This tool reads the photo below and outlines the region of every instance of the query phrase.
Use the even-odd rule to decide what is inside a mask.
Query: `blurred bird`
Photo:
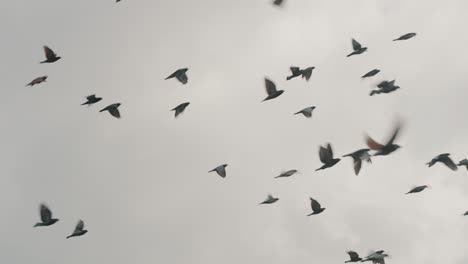
[[[371,261],[375,264],[385,264],[384,258],[389,256],[386,254],[385,254],[383,250],[382,250],[371,254],[362,260],[360,261],[362,262]]]
[[[180,114],[184,112],[185,108],[191,103],[189,102],[185,102],[187,103],[183,103],[179,105],[170,111],[175,111],[175,117],[177,118]]]
[[[268,194],[267,198],[262,202],[261,201],[260,205],[263,204],[272,204],[278,201],[280,199],[278,198],[273,197],[271,194]]]
[[[441,162],[447,166],[449,168],[454,171],[455,171],[459,168],[457,166],[449,156],[451,155],[448,153],[443,153],[445,154],[441,154],[432,159],[430,162],[426,163],[427,166],[430,167],[437,163],[437,162]]]
[[[282,0],[274,0],[273,3],[273,4],[277,6],[281,6],[282,5],[284,1]]]
[[[368,146],[371,150],[373,150],[377,151],[374,155],[374,156],[383,155],[387,155],[395,151],[400,148],[402,147],[394,143],[394,142],[398,135],[401,128],[401,124],[402,123],[398,122],[392,136],[388,142],[384,145],[378,143],[374,140],[368,135],[366,135],[366,142]]]
[[[368,72],[360,78],[365,78],[372,77],[379,73],[381,71],[377,69],[374,69]]]
[[[265,83],[266,91],[268,95],[262,102],[276,98],[281,95],[284,91],[282,90],[278,90],[276,89],[276,85],[270,80],[266,78],[265,79]]]
[[[44,51],[46,58],[46,60],[41,62],[42,63],[52,63],[62,58],[58,56],[57,56],[52,49],[51,49],[47,46],[43,46]]]
[[[384,81],[377,85],[377,87],[381,89],[379,89],[371,91],[370,96],[374,95],[375,94],[386,93],[390,93],[400,88],[399,86],[395,86],[395,80],[391,80],[393,81]]]
[[[369,48],[365,47],[362,47],[362,45],[354,39],[352,39],[352,42],[353,52],[347,55],[347,57],[349,57],[355,55],[362,54],[364,52]]]
[[[188,80],[188,79],[186,72],[190,69],[186,68],[182,68],[177,70],[166,78],[165,80],[167,80],[175,77],[177,80],[183,84],[187,84]]]
[[[122,0],[116,0],[116,2],[120,2]]]
[[[42,77],[38,77],[33,80],[28,84],[25,86],[33,86],[37,84],[39,84],[43,82],[46,82],[46,79],[49,77],[45,76],[40,76]]]
[[[363,159],[369,163],[372,163],[370,154],[368,152],[371,150],[369,149],[361,149],[354,152],[343,156],[344,157],[348,157],[348,156],[352,157],[353,161],[353,166],[356,177],[359,174],[362,164]]]
[[[465,166],[468,171],[468,160],[466,159],[464,159],[460,161],[458,165],[457,163],[457,166]]]
[[[40,207],[40,212],[41,222],[35,224],[34,227],[45,226],[50,226],[60,220],[52,218],[52,213],[50,209],[44,204],[41,204]]]
[[[119,111],[118,108],[121,104],[122,103],[115,103],[106,107],[99,111],[100,112],[107,111],[113,116],[117,118],[120,118],[121,116]]]
[[[462,215],[467,216],[468,215],[468,211],[467,211]]]
[[[406,34],[405,34],[396,39],[392,40],[394,41],[405,40],[407,40],[414,37],[415,35],[416,37],[416,33],[408,33]]]
[[[87,105],[89,106],[98,102],[102,100],[102,98],[100,97],[96,97],[95,94],[91,95],[90,95],[86,97],[87,101],[80,105]]]
[[[327,208],[322,208],[319,202],[312,198],[310,198],[311,203],[312,213],[306,216],[309,216],[319,214],[325,210]]]
[[[289,170],[285,172],[283,172],[279,175],[274,178],[289,177],[295,174],[296,172],[297,174],[297,170],[293,169],[294,170]]]
[[[294,113],[295,114],[293,115],[302,114],[306,117],[308,118],[312,117],[312,112],[316,107],[314,106],[309,107],[305,108],[298,112]]]
[[[430,186],[424,185],[421,186],[418,186],[413,188],[408,192],[406,194],[414,193],[418,193],[424,190]]]
[[[333,153],[332,148],[330,143],[328,143],[327,146],[327,148],[320,146],[319,151],[319,156],[320,160],[324,165],[317,169],[316,170],[316,171],[321,170],[332,167],[340,161],[340,159],[338,158],[334,159],[333,157]]]
[[[346,253],[349,255],[350,259],[350,260],[344,262],[347,263],[354,262],[358,262],[362,260],[363,259],[359,257],[358,253],[357,253],[354,251],[347,251]]]
[[[73,237],[81,236],[87,233],[89,231],[84,229],[84,222],[81,220],[80,219],[76,226],[74,231],[71,235],[67,237],[67,239]]]
[[[290,68],[292,75],[287,77],[286,79],[289,80],[296,77],[302,76],[303,79],[306,79],[308,82],[312,74],[312,71],[316,68],[314,67],[309,67],[305,69],[301,69],[298,67],[293,67],[295,66],[291,67]]]
[[[209,172],[209,173],[214,171],[218,172],[216,173],[223,178],[227,177],[226,176],[226,169],[225,169],[228,165],[229,164],[225,164],[221,165],[217,167],[210,171]]]

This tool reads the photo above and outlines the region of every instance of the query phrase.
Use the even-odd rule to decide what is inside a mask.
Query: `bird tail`
[[[38,227],[43,225],[41,223],[37,223],[32,227]]]
[[[74,236],[72,235],[68,236],[65,238],[68,239]]]
[[[208,173],[213,172],[216,170],[214,169],[209,171],[208,172]]]
[[[396,39],[392,40],[394,41],[397,41],[401,39],[398,38]]]
[[[429,166],[427,167],[430,167],[434,165],[434,163],[430,162],[429,162],[425,164]]]
[[[314,212],[311,213],[306,216],[310,216],[314,214]]]

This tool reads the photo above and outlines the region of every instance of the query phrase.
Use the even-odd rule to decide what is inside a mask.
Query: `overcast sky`
[[[467,97],[466,71],[468,62],[467,1],[377,0],[330,1],[308,0],[285,0],[284,8],[273,7],[270,0],[124,0],[117,4],[113,1],[15,0],[2,3],[0,18],[2,61],[0,68],[2,83],[0,102],[1,133],[0,142],[0,224],[0,263],[71,264],[185,263],[218,264],[341,263],[347,259],[346,250],[355,250],[365,256],[370,250],[384,249],[392,256],[388,264],[467,264],[468,219],[461,216],[468,208],[468,172],[463,168],[454,173],[440,163],[428,169],[425,163],[438,154],[449,151],[457,162],[468,155]],[[389,156],[375,158],[372,165],[364,164],[360,176],[354,176],[351,159],[345,158],[333,168],[319,172],[318,146],[331,142],[337,156],[365,147],[363,136],[367,132],[378,141],[387,141],[397,116],[404,118],[406,124],[397,143],[404,147]],[[38,207],[41,202],[47,203],[60,221],[51,227],[31,228],[39,219]],[[392,94],[369,96],[372,86],[384,79],[395,79],[401,89]],[[315,67],[310,83],[300,79],[286,80],[290,66]],[[259,103],[265,98],[264,77],[270,77],[285,93],[275,100]],[[177,69],[189,67],[187,86],[164,78]],[[79,218],[84,220],[89,233],[79,238],[66,240]],[[49,45],[62,59],[52,64],[39,64],[44,58],[42,45]],[[370,49],[365,54],[346,58],[351,49],[351,38],[355,38]],[[116,101],[122,103],[120,120],[98,110]],[[309,197],[314,197],[327,209],[321,215],[306,217],[310,210]],[[95,93],[105,99],[91,107],[80,106],[87,95]],[[186,101],[191,103],[184,114],[175,120],[171,109]],[[225,180],[208,171],[223,163],[229,164]],[[312,104],[317,107],[311,119],[292,114]],[[281,199],[275,205],[257,206],[269,192]],[[433,188],[415,195],[402,195],[414,186],[427,184]],[[297,169],[300,173],[290,178],[273,180],[282,170]],[[409,32],[419,33],[415,38],[404,42],[391,42],[394,38]],[[25,87],[33,78],[49,75],[48,82],[32,87]],[[383,70],[374,78],[361,81],[360,76],[374,68]]]

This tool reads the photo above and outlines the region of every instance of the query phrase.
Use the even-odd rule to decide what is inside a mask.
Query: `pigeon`
[[[363,53],[369,48],[365,47],[362,47],[362,45],[354,39],[352,39],[352,42],[353,52],[347,55],[347,57],[353,56],[354,55],[358,55]]]
[[[353,158],[353,166],[356,177],[359,174],[362,164],[363,159],[369,163],[372,163],[370,154],[368,152],[371,150],[366,148],[367,149],[361,149],[349,154],[343,156],[343,157],[347,157],[349,156]]]
[[[314,199],[312,198],[310,198],[311,203],[312,213],[306,216],[309,216],[319,214],[325,210],[326,208],[321,207],[320,203]]]
[[[278,90],[276,89],[276,85],[270,80],[266,78],[265,79],[265,83],[266,91],[268,95],[262,102],[276,98],[281,95],[284,91],[282,90]]]
[[[42,77],[38,77],[33,80],[28,84],[25,86],[33,86],[37,84],[39,84],[43,82],[46,82],[46,78],[47,80],[48,76],[40,76]]]
[[[468,171],[468,160],[466,159],[464,159],[460,161],[458,165],[457,163],[457,166],[465,166]]]
[[[457,166],[449,156],[451,155],[448,153],[443,153],[445,154],[441,154],[432,159],[430,162],[426,163],[428,166],[429,168],[438,162],[442,162],[443,163],[449,168],[454,171],[455,171],[459,168]]]
[[[43,46],[44,51],[46,58],[47,59],[39,63],[52,63],[62,58],[58,56],[57,56],[52,49],[51,49],[47,46]]]
[[[378,151],[373,155],[376,156],[382,155],[387,155],[395,151],[400,148],[402,147],[394,143],[394,142],[398,135],[401,128],[401,124],[399,123],[398,123],[394,131],[392,136],[388,142],[384,145],[378,143],[374,140],[368,135],[366,137],[366,142],[368,146],[371,150],[373,150]]]
[[[188,80],[188,79],[186,72],[190,69],[186,68],[182,68],[177,70],[166,78],[165,80],[167,80],[175,77],[177,80],[183,84],[187,84]]]
[[[468,216],[468,211],[467,211],[462,215],[467,216]]]
[[[408,192],[405,194],[418,193],[424,190],[430,186],[424,185],[421,186],[418,186],[413,188]]]
[[[394,41],[405,40],[407,40],[416,36],[416,33],[408,33],[406,34],[405,34],[396,39],[392,40]]]
[[[190,102],[187,102],[183,103],[179,105],[170,111],[175,111],[175,117],[177,118],[180,114],[184,112],[185,108],[190,104]]]
[[[308,118],[312,117],[312,112],[316,107],[314,106],[310,106],[312,107],[308,107],[303,109],[298,112],[294,113],[294,115],[301,114],[302,114],[306,117]]]
[[[80,219],[75,228],[75,229],[71,235],[67,237],[67,239],[73,237],[81,236],[87,233],[89,231],[84,229],[84,222],[81,220]]]
[[[333,153],[330,142],[327,144],[327,148],[320,146],[319,151],[319,156],[320,160],[324,165],[317,169],[316,170],[316,171],[321,170],[332,167],[340,161],[340,159],[338,158],[333,159]]]
[[[90,95],[85,98],[88,100],[80,105],[87,105],[89,106],[98,102],[102,100],[102,98],[100,97],[96,97],[95,94],[91,95]]]
[[[225,169],[228,165],[226,164],[222,164],[224,165],[221,165],[217,167],[210,171],[209,172],[209,173],[214,171],[218,172],[216,173],[223,178],[227,177],[226,176],[226,169]]]
[[[346,253],[349,255],[350,259],[350,260],[344,262],[347,263],[354,262],[358,262],[362,260],[363,259],[359,257],[358,253],[357,253],[354,251],[347,251]]]
[[[286,79],[289,80],[296,77],[302,76],[303,79],[306,79],[308,82],[312,74],[312,71],[316,68],[314,67],[309,67],[305,69],[301,69],[298,67],[293,67],[295,66],[291,67],[290,68],[292,75],[287,77]]]
[[[50,226],[60,220],[52,218],[52,213],[50,209],[44,204],[41,204],[40,207],[40,212],[41,222],[35,224],[34,227],[45,226]]]
[[[282,0],[274,0],[273,3],[273,4],[277,6],[281,6],[282,5],[284,1]]]
[[[294,170],[289,170],[285,172],[283,172],[279,175],[274,178],[289,177],[293,175],[298,172],[297,170],[293,169]]]
[[[385,254],[383,250],[381,250],[371,254],[362,260],[360,261],[362,262],[371,261],[375,264],[385,264],[384,258],[389,256],[386,254]]]
[[[372,77],[376,75],[381,71],[377,69],[374,69],[368,72],[360,78],[365,78]]]
[[[121,104],[122,103],[115,103],[106,107],[99,111],[100,112],[107,111],[113,116],[117,118],[120,118],[121,116],[119,111],[118,108]]]
[[[273,197],[271,194],[268,194],[267,198],[262,202],[261,201],[260,205],[263,204],[272,204],[278,201],[280,199],[278,198]]]
[[[399,86],[395,86],[395,80],[391,80],[393,81],[384,81],[377,85],[377,87],[381,89],[379,89],[371,91],[370,96],[374,95],[375,94],[386,93],[390,93],[400,88]]]

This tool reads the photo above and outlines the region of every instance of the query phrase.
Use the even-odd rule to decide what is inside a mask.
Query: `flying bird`
[[[352,42],[353,52],[347,55],[347,57],[353,56],[354,55],[358,55],[364,53],[369,48],[365,47],[362,47],[362,45],[354,39],[352,39]]]
[[[47,59],[41,62],[42,63],[52,63],[62,58],[58,56],[57,56],[55,52],[47,46],[43,46],[44,51],[46,58]]]
[[[73,237],[81,236],[87,233],[89,231],[84,229],[84,222],[81,220],[80,219],[76,226],[73,232],[70,236],[67,237],[67,239]]]
[[[37,84],[39,84],[43,82],[46,82],[46,79],[49,77],[45,76],[40,76],[42,77],[38,77],[36,78],[26,85],[27,86],[33,86]]]
[[[212,170],[209,171],[209,173],[214,171],[220,176],[223,178],[227,177],[226,176],[226,168],[228,165],[229,164],[225,164],[221,165],[217,167]]]
[[[310,197],[312,211],[313,212],[306,216],[309,216],[319,214],[325,210],[326,208],[321,207],[320,203],[314,199]]]
[[[468,171],[468,159],[464,159],[460,161],[457,165],[458,166],[465,166]]]
[[[121,116],[119,111],[118,108],[121,104],[122,103],[115,103],[106,107],[99,111],[100,112],[107,111],[113,116],[117,118],[120,118]]]
[[[375,150],[377,152],[373,155],[376,156],[382,155],[387,155],[395,151],[400,148],[402,147],[394,143],[394,142],[398,135],[401,128],[401,123],[399,122],[396,127],[391,138],[389,140],[385,145],[378,143],[374,140],[368,135],[366,137],[366,142],[368,146],[371,150]]]
[[[293,169],[294,170],[289,170],[285,172],[283,172],[279,175],[274,178],[289,177],[293,175],[298,172],[297,170]]]
[[[406,34],[405,34],[396,39],[392,40],[394,41],[405,40],[407,40],[416,36],[416,33],[408,33]]]
[[[327,146],[327,148],[320,146],[319,151],[319,156],[320,160],[323,164],[320,168],[316,169],[316,171],[321,170],[332,167],[340,161],[340,159],[338,158],[333,158],[333,153],[332,148],[330,143],[328,143]]]
[[[292,66],[290,68],[292,75],[287,77],[286,79],[289,80],[296,77],[302,76],[303,79],[306,79],[308,82],[312,74],[312,71],[316,68],[314,67],[309,67],[305,69],[301,69],[298,67]]]
[[[177,70],[166,78],[164,79],[167,80],[175,77],[177,80],[183,84],[187,84],[188,80],[188,79],[186,72],[190,69],[186,68],[182,68]]]
[[[278,90],[276,89],[276,85],[270,80],[266,78],[265,79],[265,85],[266,91],[268,95],[262,102],[276,98],[281,95],[284,91],[282,90]]]
[[[354,152],[343,156],[344,157],[352,157],[353,161],[353,166],[356,177],[359,173],[362,165],[362,162],[363,160],[369,162],[367,163],[372,163],[370,154],[369,153],[370,149],[361,149]]]
[[[381,71],[377,69],[374,69],[368,72],[360,78],[365,78],[372,77],[376,75]]]
[[[362,260],[363,259],[359,257],[358,253],[357,253],[354,251],[347,251],[346,253],[349,255],[350,259],[350,260],[344,262],[347,263],[354,262],[358,262]]]
[[[282,0],[274,0],[273,3],[273,4],[277,6],[281,6],[282,5],[284,1]]]
[[[371,261],[375,264],[385,264],[384,258],[389,256],[386,254],[385,254],[383,250],[381,250],[371,254],[362,260],[360,261],[362,262]]]
[[[467,216],[468,216],[468,211],[467,211],[462,215]]]
[[[445,154],[441,154],[432,159],[430,162],[426,163],[426,166],[427,164],[429,168],[438,162],[440,162],[444,164],[449,168],[454,171],[455,171],[459,168],[457,166],[449,156],[451,155],[448,153],[443,153]]]
[[[317,107],[313,106],[309,106],[311,107],[307,107],[293,114],[295,115],[299,114],[303,114],[304,116],[308,118],[312,117],[312,114],[313,110]]]
[[[90,95],[85,98],[88,100],[80,105],[87,105],[89,106],[98,102],[102,100],[102,98],[100,97],[96,97],[95,94],[91,95]]]
[[[41,204],[40,207],[40,212],[41,222],[35,224],[34,227],[45,226],[50,226],[60,220],[52,218],[52,213],[50,209],[44,204]]]
[[[175,111],[175,117],[177,118],[180,114],[184,112],[185,108],[190,104],[190,102],[187,102],[183,103],[179,105],[170,111]]]
[[[280,199],[278,198],[273,197],[271,194],[268,194],[267,198],[262,202],[261,201],[260,205],[263,204],[272,204],[278,201]]]
[[[377,86],[379,89],[371,91],[370,96],[375,95],[373,94],[390,93],[394,91],[395,91],[401,87],[395,85],[395,80],[391,80],[393,81],[383,81],[379,84]]]
[[[430,186],[424,185],[421,186],[418,186],[413,188],[408,192],[405,194],[418,193],[424,190]]]

